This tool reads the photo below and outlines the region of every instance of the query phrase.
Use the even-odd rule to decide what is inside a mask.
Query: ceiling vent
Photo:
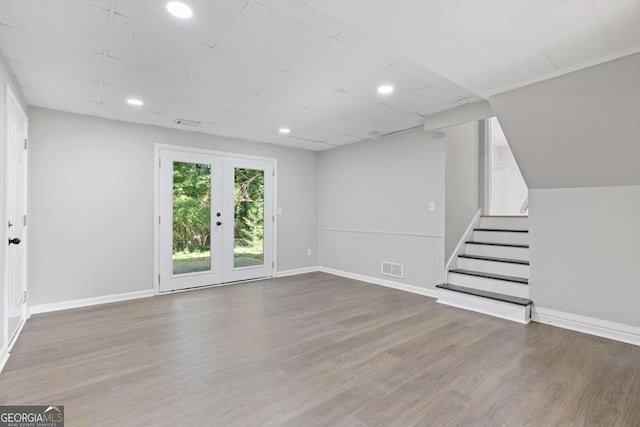
[[[382,261],[382,267],[381,274],[387,276],[399,278],[403,278],[403,265],[395,263],[388,262]]]
[[[173,123],[180,126],[184,126],[193,128],[197,127],[201,125],[201,122],[197,121],[193,121],[184,119],[174,119]]]

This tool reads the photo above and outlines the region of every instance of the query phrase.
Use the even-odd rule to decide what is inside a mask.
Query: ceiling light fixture
[[[144,105],[144,102],[142,100],[134,98],[129,98],[128,100],[127,98],[127,103],[133,106],[140,106]]]
[[[394,87],[390,85],[381,85],[383,86],[379,86],[377,90],[379,94],[386,95],[386,94],[390,94],[394,91]]]
[[[288,128],[280,128],[279,131],[281,134],[288,134],[290,133],[290,129]]]
[[[169,13],[178,18],[183,19],[187,19],[193,16],[193,11],[191,7],[184,3],[177,1],[171,1],[166,4],[166,8]]]

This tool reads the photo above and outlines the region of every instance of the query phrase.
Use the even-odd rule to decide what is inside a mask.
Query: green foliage
[[[207,258],[210,249],[211,205],[211,165],[175,162],[173,169],[173,249],[175,262]],[[235,169],[234,198],[235,203],[234,224],[235,252],[242,253],[244,257],[263,260],[264,218],[264,171],[248,169]]]
[[[249,248],[258,257],[262,259],[263,255],[264,223],[264,171],[249,169],[236,169],[235,176],[234,198],[235,202],[235,224],[234,234],[236,247],[242,247]]]
[[[173,170],[173,242],[174,252],[185,251],[191,252],[208,250],[210,243],[211,199],[211,169],[210,165],[175,162]]]

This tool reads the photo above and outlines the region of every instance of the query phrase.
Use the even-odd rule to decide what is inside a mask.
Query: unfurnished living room
[[[3,239],[0,252],[0,426],[640,426],[640,0],[0,0],[0,187]]]

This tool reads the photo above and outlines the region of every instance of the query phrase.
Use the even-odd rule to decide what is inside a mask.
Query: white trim
[[[27,319],[27,317],[30,317],[30,313],[29,315],[25,314],[25,318],[20,324],[18,328],[8,344],[7,351],[10,353],[18,339],[18,338],[22,331],[26,323]],[[27,310],[25,309],[25,311],[29,311]]]
[[[474,121],[478,121],[495,115],[490,104],[487,100],[483,99],[456,107],[433,113],[424,117],[424,131],[431,131],[443,129],[450,127]]]
[[[445,275],[447,274],[454,260],[457,260],[458,255],[462,253],[466,241],[470,240],[472,234],[474,229],[479,222],[482,209],[478,209],[472,220],[462,236],[453,252],[450,257],[445,267]]]
[[[473,295],[442,289],[437,289],[438,298],[437,302],[441,304],[508,320],[517,322],[523,324],[528,324],[531,320],[531,305],[523,306]]]
[[[634,47],[610,54],[594,59],[564,68],[560,70],[520,82],[503,86],[499,88],[489,90],[478,94],[480,97],[487,99],[499,94],[531,85],[555,78],[588,68],[626,57],[640,52],[640,46],[634,46]]]
[[[10,354],[6,348],[4,348],[1,354],[0,359],[0,373],[1,373],[5,366],[9,358]]]
[[[421,237],[440,238],[444,238],[444,235],[440,234],[435,234],[416,232],[387,231],[381,230],[373,230],[351,229],[329,228],[321,228],[320,231],[329,232],[359,233],[364,234],[376,234],[393,235],[402,236]]]
[[[532,313],[532,320],[536,322],[597,336],[640,346],[640,327],[575,314],[539,307],[534,306]]]
[[[295,269],[281,271],[277,272],[275,277],[279,278],[281,277],[285,277],[316,272],[320,271],[320,267],[318,266],[310,266],[312,267],[307,267]]]
[[[387,287],[408,292],[434,298],[438,297],[436,291],[432,289],[428,289],[416,286],[378,278],[353,273],[320,266],[318,271],[355,280],[361,281],[373,284]]]
[[[40,304],[31,306],[31,314],[39,314],[64,310],[91,306],[111,303],[143,298],[151,297],[155,294],[154,290],[150,289],[148,290],[109,295],[105,296],[81,299],[45,304]]]
[[[159,241],[160,224],[158,224],[158,219],[160,215],[160,199],[159,195],[160,185],[160,153],[162,149],[204,154],[226,157],[269,162],[272,164],[273,176],[272,184],[273,188],[273,202],[272,213],[273,217],[272,240],[272,259],[273,265],[271,277],[277,277],[278,259],[277,255],[278,227],[279,216],[278,215],[278,159],[273,157],[268,157],[249,155],[180,145],[161,143],[154,143],[154,215],[153,219],[154,229],[154,264],[153,287],[154,294],[158,295],[161,294],[159,285],[160,267]],[[189,290],[199,288],[189,288]],[[237,282],[229,282],[232,284]]]

